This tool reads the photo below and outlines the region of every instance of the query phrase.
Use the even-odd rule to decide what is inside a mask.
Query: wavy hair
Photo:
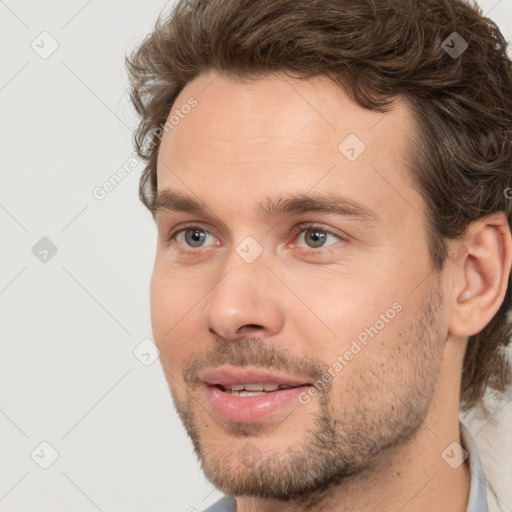
[[[126,59],[130,83],[130,97],[141,120],[134,136],[135,149],[146,164],[140,180],[139,195],[143,203],[150,208],[157,189],[156,165],[160,141],[154,134],[160,134],[177,96],[186,84],[206,70],[214,70],[236,79],[251,79],[278,72],[285,72],[301,79],[326,76],[345,89],[352,99],[364,108],[378,112],[390,111],[394,97],[406,98],[418,125],[409,161],[412,180],[426,203],[425,222],[433,268],[441,271],[448,256],[447,240],[463,239],[471,222],[495,212],[504,212],[511,226],[512,208],[506,191],[512,184],[512,63],[507,54],[507,43],[496,25],[482,14],[478,6],[461,0],[180,0],[169,13],[160,15],[153,30]],[[512,303],[510,282],[499,311],[481,332],[469,338],[464,360],[461,387],[461,407],[466,410],[480,402],[487,388],[504,391],[511,378],[511,368],[503,349],[509,342],[512,332],[510,314]]]

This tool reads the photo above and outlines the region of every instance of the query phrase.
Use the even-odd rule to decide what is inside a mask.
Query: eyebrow
[[[258,204],[258,210],[265,220],[287,215],[310,213],[324,213],[347,217],[352,217],[373,223],[382,221],[377,213],[357,201],[341,195],[327,194],[290,194],[286,196],[267,197],[263,202]],[[168,211],[181,212],[211,216],[210,210],[199,201],[194,198],[172,189],[163,189],[158,193],[150,207],[151,214],[156,217]]]

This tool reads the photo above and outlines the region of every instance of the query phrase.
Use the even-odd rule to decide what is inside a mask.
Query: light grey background
[[[191,445],[173,408],[159,360],[152,362],[149,304],[149,283],[156,240],[152,219],[137,199],[137,186],[142,164],[134,165],[130,133],[137,123],[127,97],[124,56],[151,28],[164,3],[160,0],[141,1],[101,0],[0,1],[0,39],[2,60],[0,68],[1,154],[0,224],[2,231],[0,278],[1,329],[0,476],[0,511],[200,511],[220,496],[204,478],[192,453]],[[510,395],[495,406],[493,420],[470,417],[467,425],[474,434],[503,510],[512,512],[512,416]],[[507,40],[512,39],[512,0],[481,0],[482,8],[499,24]],[[93,192],[124,166],[127,176],[100,201]],[[54,256],[42,237],[47,237],[58,250]],[[59,455],[46,470],[41,467],[51,463],[54,449]]]

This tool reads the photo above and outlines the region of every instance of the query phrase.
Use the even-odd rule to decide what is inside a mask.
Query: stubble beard
[[[331,487],[341,485],[343,480],[370,470],[377,459],[388,450],[409,441],[424,423],[435,392],[445,340],[440,327],[442,298],[437,288],[433,287],[424,300],[415,319],[398,333],[401,342],[390,355],[382,372],[382,361],[368,359],[363,367],[365,371],[357,374],[341,388],[336,388],[336,379],[343,380],[343,374],[335,377],[333,384],[318,400],[320,410],[298,444],[285,446],[279,451],[265,452],[265,425],[229,424],[224,430],[235,438],[246,437],[248,449],[257,450],[249,465],[232,447],[233,443],[227,443],[222,453],[211,445],[211,437],[219,426],[197,403],[196,399],[188,395],[186,401],[181,403],[173,392],[176,409],[191,440],[206,477],[221,491],[232,496],[250,496],[259,498],[313,503],[329,494]],[[301,427],[288,420],[291,429]],[[297,407],[314,406],[313,400],[308,406],[297,403]],[[228,358],[226,362],[237,364]]]

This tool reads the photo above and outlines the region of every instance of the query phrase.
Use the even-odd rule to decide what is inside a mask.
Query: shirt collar
[[[467,428],[461,423],[461,422],[459,423],[460,429],[461,441],[463,448],[467,451],[468,455],[469,467],[471,475],[470,490],[466,512],[488,512],[486,489],[483,472],[476,445]]]

